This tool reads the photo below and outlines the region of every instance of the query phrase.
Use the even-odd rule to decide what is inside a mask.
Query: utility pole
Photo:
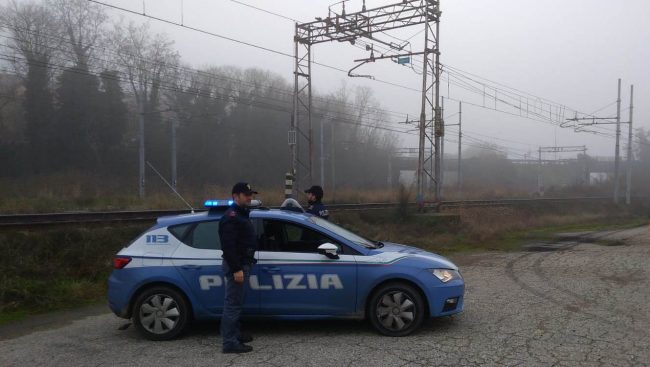
[[[459,101],[459,111],[458,130],[459,128],[458,135],[458,151],[457,174],[457,189],[459,198],[462,197],[462,172],[461,168],[462,162],[461,150],[462,130],[462,102]]]
[[[442,135],[441,133],[440,144],[440,180],[438,184],[439,188],[440,195],[437,197],[440,199],[442,198],[444,187],[444,130],[445,126],[444,121],[444,98],[441,98],[441,116],[442,122],[441,124],[443,131]]]
[[[584,156],[583,154],[584,162],[583,170],[584,176],[583,178],[584,186],[589,186],[590,182],[589,162],[589,160],[586,154]]]
[[[424,198],[425,170],[425,145],[427,122],[426,116],[427,106],[427,82],[429,59],[429,54],[425,50],[423,57],[422,84],[421,109],[419,123],[418,164],[416,174],[416,201],[421,208],[423,206]],[[429,33],[427,30],[428,25],[425,23],[425,48],[428,43]],[[435,114],[437,114],[437,100],[436,105]]]
[[[538,147],[538,165],[537,180],[537,184],[538,194],[541,198],[542,194],[542,177],[541,173],[542,167],[542,147]]]
[[[461,195],[462,176],[461,169],[461,163],[462,155],[461,157],[462,131],[462,102],[459,101],[458,119],[458,123],[454,124],[444,124],[444,127],[458,126],[458,149],[457,172],[457,187],[458,195]],[[444,161],[444,144],[443,147],[443,163]],[[444,115],[444,102],[442,110]],[[444,141],[444,133],[443,135],[443,143]],[[444,163],[443,165],[443,172],[444,170]]]
[[[626,204],[629,205],[631,204],[631,180],[633,159],[632,154],[632,148],[633,126],[633,99],[634,85],[630,85],[630,98],[628,134],[627,160],[626,191]]]
[[[138,112],[139,122],[139,198],[143,199],[145,195],[145,146],[144,123],[144,108],[143,95],[137,101],[139,113]]]
[[[172,120],[171,123],[171,177],[171,186],[175,191],[177,188],[177,151],[176,128],[176,121]]]
[[[300,62],[299,53],[299,43],[295,40],[294,61],[294,83],[293,106],[290,128],[288,134],[288,143],[290,150],[291,167],[290,171],[293,176],[294,183],[293,188],[294,192],[292,196],[297,198],[296,191],[299,183],[298,170],[298,136],[300,132],[299,129],[299,103],[302,103],[299,99],[300,87],[300,76],[305,74],[300,71],[304,68],[303,67]],[[295,37],[298,38],[298,24],[296,24]],[[312,144],[310,140],[308,144]]]
[[[619,144],[621,131],[620,126],[620,120],[621,98],[621,80],[619,77],[618,82],[618,90],[617,105],[616,128],[616,143],[615,148],[614,187],[614,203],[617,204],[619,203],[619,180],[620,182],[619,167],[620,155]]]
[[[320,183],[321,187],[325,188],[325,171],[324,166],[325,166],[324,143],[324,124],[326,120],[324,117],[320,122]]]
[[[335,198],[335,182],[336,178],[335,173],[335,141],[336,143],[335,137],[334,120],[331,120],[330,123],[331,134],[330,135],[330,157],[331,171],[330,176],[331,174],[331,185],[330,192],[331,190],[332,200],[336,199]]]
[[[616,124],[615,164],[614,167],[614,193],[613,197],[614,203],[619,204],[620,172],[620,136],[621,132],[620,125],[622,123],[626,123],[630,124],[629,134],[632,135],[632,120],[632,111],[633,107],[632,100],[630,102],[630,121],[624,122],[620,122],[621,98],[621,78],[618,79],[617,100],[616,99],[617,107],[617,114],[615,118],[615,122],[611,122],[612,117],[583,117],[579,118],[576,116],[575,118],[567,119],[567,121],[572,121],[577,122],[585,120],[591,122],[577,124],[579,127],[595,125]],[[596,120],[611,120],[608,122],[596,122]],[[633,86],[631,86],[631,97],[632,99]],[[628,165],[628,170],[630,169],[631,165]],[[627,174],[631,176],[631,171]],[[629,158],[631,158],[631,154],[629,154]],[[628,138],[631,142],[631,137]]]
[[[388,189],[392,189],[393,184],[392,183],[392,155],[391,153],[388,157],[388,174],[387,185]]]
[[[442,115],[439,104],[440,102],[440,92],[439,94],[441,69],[440,64],[440,49],[439,38],[440,34],[439,29],[439,19],[441,14],[440,7],[440,1],[438,0],[435,8],[426,9],[427,12],[431,11],[435,11],[437,16],[435,20],[435,34],[431,35],[435,38],[434,52],[435,58],[435,82],[434,80],[435,94],[434,98],[435,100],[434,121],[435,137],[433,144],[435,151],[435,171],[434,178],[436,191],[434,197],[434,201],[441,201],[442,193],[442,172],[441,174],[442,156],[440,151],[441,145],[441,140],[444,135],[444,123],[442,119]],[[425,23],[425,27],[429,28],[429,23]],[[425,42],[425,50],[428,48]]]

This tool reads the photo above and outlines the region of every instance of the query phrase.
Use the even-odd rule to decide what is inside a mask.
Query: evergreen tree
[[[97,140],[99,129],[98,109],[99,105],[99,81],[98,77],[76,67],[72,67],[64,70],[59,77],[56,92],[57,101],[56,122],[56,134],[57,150],[61,156],[65,168],[86,169],[94,169],[99,161],[99,154]]]
[[[95,132],[95,139],[99,153],[100,162],[104,165],[115,165],[116,153],[121,150],[124,136],[127,128],[127,119],[128,109],[124,99],[124,93],[120,84],[116,71],[103,71],[100,76],[102,85],[102,89],[99,93],[99,112],[97,128]]]
[[[58,45],[54,42],[46,42],[50,37],[59,34],[58,25],[53,20],[47,7],[42,4],[33,2],[11,2],[5,7],[0,7],[0,19],[11,34],[11,42],[18,52],[20,57],[14,64],[17,72],[23,76],[25,89],[23,104],[25,115],[25,136],[30,152],[28,159],[31,163],[33,173],[43,173],[49,167],[48,160],[50,154],[53,108],[52,94],[50,88],[50,61]]]
[[[34,61],[29,63],[25,86],[24,106],[26,125],[25,134],[30,147],[32,167],[34,173],[43,173],[46,171],[49,152],[52,145],[51,139],[52,125],[51,118],[53,114],[52,95],[48,84],[49,77],[46,62],[36,62]]]

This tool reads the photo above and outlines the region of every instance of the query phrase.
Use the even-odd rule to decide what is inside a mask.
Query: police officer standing
[[[232,193],[233,204],[229,207],[220,220],[219,233],[223,254],[223,270],[225,282],[225,293],[223,313],[221,321],[221,333],[223,341],[223,353],[245,353],[253,350],[252,346],[244,344],[253,340],[252,336],[240,333],[240,317],[245,294],[245,288],[249,278],[251,266],[256,262],[254,255],[257,248],[257,242],[253,226],[249,218],[249,208],[253,195],[258,193],[252,190],[248,183],[240,182],[233,186]]]
[[[322,201],[324,193],[321,186],[315,185],[304,191],[307,195],[309,205],[306,211],[311,214],[316,215],[324,219],[328,219],[329,213],[325,206],[323,205]]]

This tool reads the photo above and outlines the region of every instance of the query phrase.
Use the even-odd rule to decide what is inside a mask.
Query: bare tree
[[[164,34],[151,35],[148,24],[144,24],[140,26],[130,23],[127,27],[117,24],[111,38],[120,66],[128,81],[129,86],[134,92],[139,112],[139,146],[140,198],[145,196],[145,154],[157,162],[169,157],[165,152],[163,140],[165,133],[159,108],[161,96],[161,91],[174,89],[176,84],[171,78],[178,76],[177,69],[180,57],[177,51],[172,48],[173,42]]]
[[[128,81],[129,86],[133,90],[138,105],[144,108],[144,112],[149,112],[157,107],[160,97],[161,88],[168,88],[173,84],[171,80],[179,63],[180,57],[177,51],[172,48],[173,42],[164,34],[151,34],[148,23],[140,26],[131,23],[127,26],[116,25],[110,41],[116,51],[120,66]]]
[[[84,0],[48,0],[48,4],[56,18],[68,40],[63,46],[65,49],[70,51],[75,60],[75,67],[86,72],[89,68],[89,60],[95,50],[93,48],[102,40],[103,29],[108,17],[101,5],[90,3]]]
[[[27,74],[30,66],[47,67],[57,51],[59,44],[56,37],[59,33],[60,29],[57,23],[52,17],[47,7],[43,4],[32,2],[18,2],[11,0],[6,7],[0,7],[0,21],[5,24],[9,31],[13,36],[9,45],[9,49],[14,50],[17,56],[22,57],[14,60],[14,66],[21,75]]]

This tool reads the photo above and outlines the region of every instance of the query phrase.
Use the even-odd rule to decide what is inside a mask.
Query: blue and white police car
[[[327,220],[299,211],[295,207],[278,209],[253,209],[250,216],[260,245],[256,254],[257,264],[252,267],[243,312],[247,316],[299,319],[342,318],[368,319],[376,331],[389,336],[405,336],[416,330],[426,318],[456,314],[463,310],[464,282],[456,265],[443,257],[414,247],[371,241],[361,237]],[[157,223],[116,255],[113,260],[114,269],[109,279],[108,299],[111,310],[120,317],[130,319],[141,334],[150,340],[167,340],[178,336],[192,320],[219,319],[224,301],[224,278],[221,270],[222,254],[218,232],[219,220],[227,208],[227,202],[210,200],[205,203],[211,209],[201,213],[158,218]]]

